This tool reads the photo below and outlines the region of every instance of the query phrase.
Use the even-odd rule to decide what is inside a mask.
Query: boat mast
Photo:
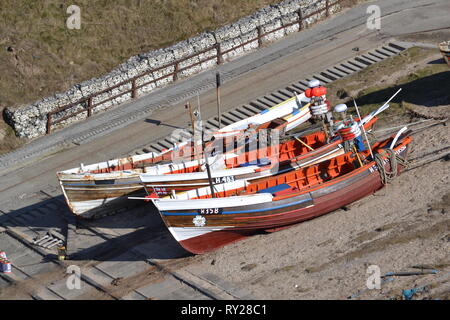
[[[191,123],[192,129],[192,139],[193,145],[194,159],[198,159],[198,164],[200,170],[201,165],[200,158],[198,155],[197,145],[196,136],[196,130],[194,114],[193,115],[192,108],[190,102],[186,102],[188,103],[185,105],[186,110],[187,109],[190,116]]]
[[[216,198],[215,192],[214,191],[214,187],[212,181],[211,171],[210,168],[207,154],[206,149],[206,145],[204,137],[204,131],[203,129],[201,134],[202,138],[202,145],[203,153],[205,160],[205,164],[207,172],[208,180],[210,188],[212,198]]]
[[[220,131],[221,127],[221,116],[220,97],[220,89],[221,83],[220,74],[218,71],[216,74],[216,87],[217,105],[218,123],[218,128]]]
[[[364,124],[361,124],[361,128],[363,132],[364,136],[368,146],[372,159],[374,159],[374,157],[370,143],[369,139],[368,139],[366,131],[364,127]],[[359,120],[360,118],[360,124],[362,119],[357,105],[355,99],[353,99],[353,101]]]
[[[205,164],[208,178],[209,185],[210,187],[211,195],[214,199],[216,196],[214,191],[214,187],[212,182],[212,178],[208,157],[206,150],[206,144],[204,136],[205,133],[202,126],[201,128],[200,126],[199,130],[201,130],[201,136],[202,152],[204,156],[205,160]],[[202,123],[201,122],[200,103],[198,97],[198,110],[195,111],[195,116],[192,110],[189,102],[187,105],[191,116],[192,126],[193,124],[193,129],[195,129],[194,124],[194,115],[198,122],[198,123]],[[195,145],[195,153],[197,149],[196,147],[196,143],[194,143]],[[200,158],[199,160],[199,167],[200,165]],[[195,136],[195,132],[194,130],[194,134]]]
[[[192,129],[193,131],[193,135],[195,132],[195,121],[194,116],[192,112],[192,108],[191,107],[190,102],[187,102],[186,106],[185,104],[185,109],[187,109],[190,116]]]

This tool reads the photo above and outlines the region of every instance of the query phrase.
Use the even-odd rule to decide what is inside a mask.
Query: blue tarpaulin
[[[291,187],[291,186],[287,184],[281,184],[279,185],[278,185],[264,189],[257,191],[257,193],[269,193],[273,194],[280,191],[288,189],[292,188]]]
[[[270,164],[272,162],[267,158],[260,158],[262,159],[257,159],[253,161],[240,164],[239,165],[239,166],[244,167],[255,165],[260,166],[265,166]]]

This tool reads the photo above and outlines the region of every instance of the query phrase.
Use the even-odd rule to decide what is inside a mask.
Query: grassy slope
[[[32,102],[38,99],[69,88],[74,84],[108,72],[131,56],[157,48],[164,47],[208,29],[212,29],[238,19],[268,4],[280,2],[280,0],[120,0],[113,1],[95,0],[60,1],[54,0],[2,0],[0,15],[0,71],[2,75],[0,83],[0,107],[11,106]],[[77,4],[81,9],[81,30],[71,30],[66,27],[66,19],[70,16],[65,11],[70,4]],[[8,51],[7,47],[12,47],[14,51]]]
[[[63,91],[80,82],[104,74],[134,55],[167,46],[206,30],[211,30],[236,20],[253,12],[266,5],[280,2],[280,0],[119,0],[112,1],[102,0],[76,0],[72,1],[54,0],[1,0],[0,16],[0,111],[7,106],[17,106],[33,102],[41,98]],[[0,118],[0,153],[7,152],[21,146],[25,142],[15,137],[13,130]],[[69,30],[66,26],[66,21],[69,15],[65,12],[70,4],[78,5],[81,10],[81,30]]]
[[[349,77],[336,81],[329,86],[329,96],[333,104],[346,103],[349,107],[350,112],[355,115],[352,98],[355,98],[363,115],[379,107],[401,87],[402,91],[390,104],[390,108],[381,114],[380,119],[404,115],[407,111],[404,105],[409,104],[430,107],[441,107],[450,105],[450,93],[446,85],[450,80],[450,72],[438,50],[413,47],[396,56],[387,59]]]

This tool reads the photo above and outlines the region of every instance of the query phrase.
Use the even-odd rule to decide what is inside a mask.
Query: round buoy
[[[350,123],[345,125],[338,130],[338,132],[344,142],[345,141],[352,140],[356,138],[361,135],[361,130],[357,122],[352,122]]]
[[[312,79],[314,80],[310,80],[308,83],[308,87],[312,88],[320,86],[320,81],[316,79]]]
[[[338,113],[341,113],[346,111],[347,109],[347,105],[345,104],[339,104],[335,106],[334,111]]]

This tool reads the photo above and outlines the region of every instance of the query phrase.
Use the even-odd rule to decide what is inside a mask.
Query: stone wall
[[[63,127],[87,117],[87,101],[75,104],[71,108],[58,112],[54,112],[65,105],[75,103],[93,94],[92,101],[92,115],[132,99],[130,92],[103,103],[103,101],[131,88],[131,81],[111,90],[106,89],[143,74],[147,74],[136,79],[136,87],[158,78],[158,81],[144,86],[136,91],[138,96],[150,92],[156,88],[164,86],[174,81],[173,77],[162,77],[175,71],[175,66],[170,64],[190,56],[178,64],[178,78],[188,77],[192,75],[214,67],[217,63],[217,45],[223,53],[221,61],[225,62],[256,49],[259,45],[257,39],[239,48],[233,48],[258,36],[258,26],[261,32],[265,33],[290,23],[295,24],[264,36],[263,43],[274,41],[300,29],[298,21],[300,10],[303,17],[319,9],[325,8],[327,0],[284,0],[278,4],[265,7],[251,15],[211,32],[205,32],[166,48],[156,50],[134,56],[106,75],[77,84],[65,92],[56,94],[38,101],[32,104],[15,109],[7,108],[5,112],[7,122],[12,126],[19,137],[32,138],[44,135],[46,131],[48,113],[52,112],[53,122],[63,118],[78,111],[85,110],[77,115],[53,125],[52,130]],[[325,12],[311,16],[303,21],[303,27],[307,27],[313,23],[325,17]],[[336,5],[329,8],[330,15],[341,10],[340,6]],[[213,58],[195,66],[191,66],[207,58]],[[196,53],[208,50],[201,54]],[[333,3],[337,0],[329,0]]]

